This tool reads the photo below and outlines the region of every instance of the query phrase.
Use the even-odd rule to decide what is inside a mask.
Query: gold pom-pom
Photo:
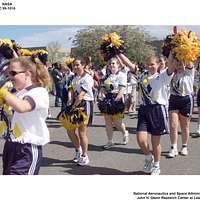
[[[69,113],[67,113],[67,114],[63,112],[60,115],[59,113],[58,119],[61,123],[65,129],[70,130],[75,130],[75,129],[87,124],[89,119],[89,116],[87,115],[86,114],[83,110],[83,108],[76,108],[76,109],[79,113],[79,114],[82,118],[83,119],[79,122],[73,122],[72,115]]]
[[[125,42],[119,38],[121,37],[115,33],[117,32],[112,32],[114,33],[110,33],[110,38],[113,45],[118,48]]]
[[[195,61],[199,56],[200,58],[200,40],[199,40],[194,32],[186,30],[182,30],[173,36],[172,39],[171,44],[174,45],[174,48],[172,48],[172,53],[174,53],[176,57],[179,61],[183,62],[186,64],[192,61]]]
[[[18,53],[22,56],[31,56],[32,55],[32,51],[31,51],[28,49],[22,49],[24,48],[20,49],[19,48]]]
[[[75,58],[67,57],[64,62],[64,63],[68,66],[72,64],[73,64],[73,63],[75,60]]]
[[[34,55],[39,54],[48,54],[48,51],[47,51],[43,49],[35,49],[37,50],[32,50],[33,54],[36,54]]]
[[[110,47],[114,46],[117,48],[118,48],[125,42],[119,38],[121,37],[115,32],[111,32],[113,33],[106,34],[102,37],[100,41],[100,45],[101,45],[106,42],[107,42],[107,41],[111,43],[107,46],[109,47],[110,45]]]
[[[4,44],[8,45],[10,48],[13,48],[13,44],[11,40],[9,39],[0,39],[0,46]]]

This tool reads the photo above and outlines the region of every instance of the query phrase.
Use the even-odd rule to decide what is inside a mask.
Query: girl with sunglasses
[[[50,85],[50,80],[48,72],[43,64],[37,58],[27,57],[19,57],[11,60],[9,66],[9,76],[17,93],[12,94],[4,87],[0,89],[0,98],[4,100],[6,104],[10,106],[13,110],[13,115],[11,121],[10,133],[5,143],[3,153],[3,175],[34,175],[38,174],[42,161],[42,146],[49,142],[49,132],[45,120],[48,116],[49,98],[46,87]]]

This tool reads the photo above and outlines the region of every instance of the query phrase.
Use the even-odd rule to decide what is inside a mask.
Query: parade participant
[[[66,109],[67,105],[68,97],[68,88],[74,76],[74,72],[72,71],[73,69],[73,64],[75,60],[75,58],[68,57],[64,62],[66,66],[65,67],[65,71],[63,79],[63,83],[62,98],[62,103],[61,110],[62,110]]]
[[[92,59],[91,56],[88,56],[84,58],[84,66],[85,66],[84,68],[86,72],[92,76],[94,82],[93,91],[94,97],[94,101],[95,103],[98,95],[98,91],[99,77],[95,68],[92,63]]]
[[[195,70],[193,66],[193,62],[200,56],[200,50],[199,52],[200,45],[200,41],[196,36],[194,32],[186,30],[182,30],[178,32],[168,36],[164,41],[163,50],[163,54],[166,56],[171,52],[178,62],[176,70],[170,86],[169,113],[170,130],[170,134],[171,148],[169,152],[168,157],[173,158],[178,155],[177,143],[178,139],[178,126],[180,122],[182,141],[182,148],[180,154],[185,156],[188,155],[188,147],[187,149],[189,138],[189,130],[190,118],[192,114],[193,104],[193,92],[194,76]]]
[[[55,107],[60,107],[61,105],[62,94],[63,86],[63,81],[62,83],[63,77],[62,68],[61,64],[56,62],[56,63],[53,64],[53,69],[52,74],[53,80],[55,87],[56,92],[55,99]]]
[[[72,79],[73,79],[74,75],[74,73],[70,70],[71,69],[67,67],[66,70],[65,77],[62,79],[64,79],[63,82],[64,87],[63,85],[62,96],[62,103],[61,110],[62,110],[66,109],[67,105],[68,97],[68,88],[70,84]]]
[[[130,70],[127,75],[127,93],[126,104],[126,108],[129,114],[130,110],[131,111],[134,113],[136,113],[137,96],[137,75]]]
[[[4,87],[0,89],[0,97],[5,101],[7,105],[11,106],[13,110],[13,116],[11,120],[11,130],[9,136],[6,141],[4,146],[3,155],[3,174],[8,175],[34,175],[38,174],[42,161],[42,146],[49,142],[49,132],[45,122],[46,117],[47,119],[49,104],[49,98],[48,93],[45,87],[49,86],[50,80],[47,70],[39,60],[39,59],[31,57],[20,57],[11,60],[9,67],[9,76],[17,92],[14,94],[12,94]]]
[[[161,146],[160,141],[161,135],[168,133],[167,114],[165,107],[168,100],[166,87],[170,82],[173,76],[174,68],[176,64],[176,60],[171,55],[168,61],[168,67],[160,73],[158,73],[159,65],[159,60],[157,57],[153,56],[148,59],[148,63],[147,70],[144,70],[138,79],[139,85],[139,95],[138,100],[140,106],[138,112],[137,135],[137,140],[139,145],[141,149],[145,155],[145,161],[143,169],[145,173],[150,173],[153,175],[160,175],[160,166]],[[136,68],[135,65],[123,54],[119,54],[120,59],[124,62],[125,65],[129,67],[133,72]],[[152,149],[152,153],[151,153],[148,141],[148,137],[147,133],[151,134]]]
[[[172,80],[170,88],[169,110],[170,133],[171,148],[169,152],[168,157],[173,158],[178,155],[177,145],[178,137],[178,124],[180,123],[181,130],[182,136],[182,148],[180,152],[180,154],[185,156],[188,155],[188,148],[187,148],[189,137],[189,126],[193,108],[193,92],[194,74],[195,70],[192,64],[186,66],[182,63],[180,62],[178,67],[176,68],[176,72]]]
[[[84,63],[79,59],[74,60],[74,71],[75,75],[70,84],[68,88],[68,101],[67,103],[68,107],[65,113],[61,112],[58,117],[61,121],[66,129],[67,129],[67,133],[75,148],[76,152],[75,156],[73,160],[75,162],[82,166],[89,164],[88,149],[88,144],[87,127],[92,124],[93,112],[93,100],[94,100],[92,88],[93,86],[93,80],[91,76],[84,70]],[[76,129],[78,129],[78,134],[76,134]],[[63,121],[61,120],[64,116]]]
[[[196,100],[198,109],[198,118],[196,132],[192,133],[191,136],[195,138],[198,137],[200,137],[200,64],[198,60],[196,63],[195,61],[195,68],[194,83],[193,89],[194,91],[194,96],[196,96]]]
[[[124,97],[124,93],[126,89],[127,82],[127,78],[125,74],[124,73],[120,71],[120,64],[118,59],[113,57],[110,61],[110,66],[111,74],[107,76],[103,83],[99,96],[99,100],[98,105],[100,110],[104,115],[105,122],[106,126],[106,132],[108,140],[107,144],[105,146],[104,144],[104,149],[108,149],[112,147],[114,145],[113,138],[113,125],[120,131],[122,132],[123,136],[123,144],[127,144],[129,139],[129,134],[125,127],[125,125],[122,121],[123,113],[125,108]]]

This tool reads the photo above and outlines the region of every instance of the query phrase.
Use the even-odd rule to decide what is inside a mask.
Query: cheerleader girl
[[[123,136],[123,144],[127,144],[128,143],[129,135],[128,131],[126,130],[125,125],[122,121],[123,114],[125,106],[124,101],[124,93],[126,89],[127,82],[127,78],[126,74],[120,71],[120,64],[118,59],[113,57],[110,61],[110,68],[111,74],[106,77],[103,82],[102,88],[100,92],[99,101],[98,105],[100,110],[104,115],[105,122],[106,126],[106,132],[108,140],[108,141],[105,146],[104,144],[104,149],[108,149],[110,148],[114,145],[113,138],[113,125],[120,131],[122,132]]]
[[[8,175],[37,175],[42,162],[42,146],[49,142],[49,131],[44,120],[48,117],[49,99],[48,92],[46,88],[50,83],[50,79],[47,70],[37,58],[27,57],[20,57],[11,60],[9,67],[9,76],[17,92],[12,94],[4,87],[0,89],[0,98],[4,100],[6,104],[12,107],[14,113],[11,122],[10,131],[4,146],[3,155],[3,174]]]
[[[78,134],[75,133],[76,129],[77,128],[67,128],[67,133],[73,144],[75,148],[76,152],[75,156],[73,160],[75,162],[82,166],[86,165],[89,163],[88,150],[88,144],[87,127],[92,124],[93,112],[93,102],[94,98],[93,95],[93,91],[92,89],[94,84],[93,79],[84,69],[84,64],[80,59],[76,59],[74,62],[74,72],[75,74],[68,89],[69,90],[68,95],[68,99],[67,104],[71,109],[72,110],[76,108],[83,108],[83,111],[86,116],[87,120],[84,120],[78,128]]]
[[[194,76],[195,70],[192,63],[191,63],[187,66],[186,67],[183,63],[179,62],[177,68],[176,67],[176,72],[172,80],[170,89],[169,110],[170,134],[171,148],[169,152],[168,157],[173,158],[178,155],[177,145],[178,135],[178,123],[180,123],[180,125],[182,136],[182,148],[180,152],[180,154],[185,156],[188,155],[188,150],[187,146],[189,138],[189,129],[190,119],[192,114],[193,104],[193,92]]]
[[[138,81],[139,87],[139,95],[138,100],[140,106],[138,112],[137,135],[137,140],[140,147],[146,157],[143,169],[145,173],[150,173],[153,175],[160,175],[160,166],[161,146],[160,141],[161,135],[168,133],[167,114],[165,107],[168,101],[167,94],[167,86],[170,82],[173,76],[174,69],[177,61],[170,56],[170,58],[168,61],[168,67],[160,73],[158,73],[159,65],[159,58],[153,56],[148,59],[148,66],[146,71],[145,69],[140,76]],[[125,65],[130,67],[133,71],[136,69],[134,64],[123,54],[119,54],[120,59],[124,62]],[[152,154],[150,150],[147,133],[151,133]]]

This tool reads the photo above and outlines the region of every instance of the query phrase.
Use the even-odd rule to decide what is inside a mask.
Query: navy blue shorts
[[[164,105],[156,104],[152,104],[154,105],[150,105],[140,106],[140,107],[138,111],[138,118],[137,129],[137,133],[142,131],[145,132],[151,133],[153,135],[161,135],[169,133],[168,122],[168,117],[166,109]]]
[[[178,110],[180,114],[184,116],[185,117],[191,117],[193,108],[193,99],[192,95],[182,96],[174,95],[170,95],[169,104],[168,110],[171,111]]]
[[[87,125],[90,126],[92,125],[93,117],[93,101],[90,101],[82,100],[80,104],[79,103],[79,107],[83,107],[85,112],[87,115],[88,117],[89,115],[89,121],[88,119]]]
[[[41,165],[42,159],[42,146],[39,146],[31,144],[22,144],[15,142],[6,141],[4,146],[3,155],[3,175],[36,175],[39,173],[39,169]]]
[[[197,106],[200,107],[200,88],[197,93]]]

